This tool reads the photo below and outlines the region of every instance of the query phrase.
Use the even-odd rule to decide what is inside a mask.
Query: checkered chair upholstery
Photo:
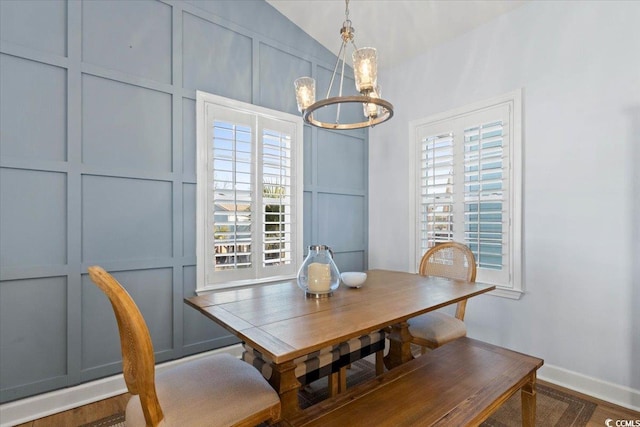
[[[346,366],[369,355],[380,351],[384,351],[385,347],[385,335],[384,331],[378,331],[344,342],[339,345],[340,353],[340,366]]]
[[[340,350],[338,346],[331,346],[293,360],[296,365],[295,374],[298,380],[303,386],[325,376],[327,376],[338,370],[340,366]],[[262,373],[263,377],[269,380],[273,373],[272,361],[266,356],[259,351],[250,347],[247,343],[243,343],[244,350],[242,357],[244,361],[252,365]]]
[[[358,360],[371,354],[385,351],[385,335],[383,331],[377,331],[339,344],[335,346],[326,347],[320,350],[294,360],[296,365],[295,374],[302,386],[306,385],[325,376],[340,372],[341,369]],[[259,351],[250,347],[247,343],[243,343],[243,352],[242,359],[259,370],[266,379],[270,379],[273,373],[271,360]],[[341,382],[346,381],[341,378]]]

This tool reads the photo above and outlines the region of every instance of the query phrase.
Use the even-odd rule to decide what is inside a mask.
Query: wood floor
[[[539,380],[538,382],[568,394],[573,395],[598,404],[590,420],[586,425],[586,427],[602,427],[608,425],[604,422],[608,419],[614,420],[613,421],[612,425],[616,426],[615,421],[618,420],[631,420],[640,422],[640,412],[630,410],[596,398],[583,394]]]
[[[76,427],[105,418],[116,413],[124,413],[125,407],[130,396],[128,393],[69,410],[19,425],[15,427]]]
[[[15,427],[77,427],[87,423],[101,419],[118,412],[123,412],[129,397],[128,393],[88,405],[56,414],[30,422],[19,425]],[[605,420],[610,419],[614,421],[614,426],[616,420],[640,420],[640,413],[585,395],[539,380],[539,383],[558,390],[596,403],[597,407],[592,417],[585,427],[601,427],[606,426]]]

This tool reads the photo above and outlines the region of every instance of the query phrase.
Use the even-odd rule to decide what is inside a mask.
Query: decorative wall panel
[[[197,188],[196,184],[183,184],[183,193],[182,214],[184,219],[182,231],[183,235],[182,255],[185,257],[192,257],[194,260],[196,256],[196,224],[195,220],[196,216],[196,202],[197,198],[196,193]]]
[[[185,88],[201,90],[246,102],[252,102],[252,42],[251,38],[230,30],[207,20],[185,13],[183,17],[183,45],[182,49],[184,66],[183,71],[183,84]]]
[[[315,155],[316,155],[313,148],[314,146],[312,142],[312,135],[315,135],[315,131],[308,125],[306,125],[304,130],[303,141],[304,145],[303,160],[303,164],[304,184],[305,188],[314,184],[314,177],[316,173],[316,169],[314,163]]]
[[[96,65],[162,83],[172,83],[172,9],[169,5],[156,1],[83,1],[82,6],[82,62]]]
[[[182,158],[182,172],[185,178],[190,177],[195,183],[196,175],[196,111],[195,100],[189,99],[183,99],[182,108],[182,127],[183,131]]]
[[[361,250],[366,239],[367,228],[363,219],[366,215],[366,211],[365,198],[361,196],[354,196],[342,194],[336,194],[320,193],[318,196],[317,214],[318,234],[318,241],[322,244],[328,244],[333,248],[335,252],[348,252],[356,250]]]
[[[172,172],[172,108],[170,95],[145,88],[85,74],[82,79],[82,156],[84,164],[115,168],[119,170],[132,170],[154,172]]]
[[[142,314],[149,329],[156,354],[171,349],[173,335],[172,320],[172,270],[168,268],[131,271],[111,271],[112,275],[123,285],[135,301]],[[83,369],[102,366],[108,364],[116,364],[120,362],[120,343],[115,316],[106,296],[93,284],[88,275],[84,275],[82,282],[82,341],[85,345],[82,354],[82,365]]]
[[[307,250],[310,245],[319,244],[318,242],[314,241],[314,236],[318,235],[317,234],[312,227],[314,217],[314,213],[312,208],[314,205],[312,198],[313,198],[313,193],[309,191],[304,191],[303,196],[303,244],[305,255],[307,254]]]
[[[172,254],[172,191],[170,182],[139,179],[105,177],[88,175],[83,177],[82,188],[82,259],[87,262],[102,263],[109,261],[119,261],[146,260],[157,258],[170,258]]]
[[[115,274],[140,307],[151,332],[158,363],[238,343],[238,339],[183,302],[184,297],[195,295],[196,173],[195,90],[199,90],[296,114],[293,79],[306,74],[328,82],[335,57],[262,0],[228,1],[22,1],[0,0],[0,260],[0,399],[2,403],[120,373],[121,367],[117,327],[107,298],[90,282],[86,267],[97,264]],[[304,131],[304,244],[328,244],[334,247],[340,269],[366,269],[367,131],[323,132],[307,126]]]
[[[66,56],[67,48],[67,0],[33,0],[29,1],[17,0],[2,0],[0,4],[0,39],[28,48],[62,56]]]
[[[65,277],[49,277],[38,279],[12,280],[2,282],[0,290],[0,361],[0,382],[4,390],[10,395],[14,394],[13,389],[26,384],[42,382],[67,374],[67,301],[66,296],[67,286]]]
[[[365,250],[356,250],[358,251],[346,252],[341,252],[336,255],[336,264],[340,266],[340,272],[355,271],[362,271],[362,265],[366,265],[366,261],[364,258],[365,254]]]
[[[1,168],[0,173],[0,204],[2,211],[0,217],[0,267],[34,267],[64,265],[67,259],[67,227],[66,223],[67,209],[66,200],[67,194],[66,175],[62,173],[17,169]]]
[[[189,306],[185,306],[184,315],[184,327],[183,331],[184,341],[184,347],[191,349],[195,352],[211,347],[211,336],[217,337],[215,341],[219,347],[230,345],[238,341],[234,336],[230,336],[223,328],[213,321],[209,321],[201,322],[203,315]],[[196,269],[194,265],[193,267],[185,267],[183,270],[184,274],[183,279],[185,295],[194,295],[196,287]]]
[[[0,152],[2,156],[16,157],[23,159],[36,159],[56,161],[66,161],[67,117],[66,113],[67,93],[66,69],[8,55],[0,54],[0,115],[2,119],[2,137],[0,141]]]
[[[295,97],[294,82],[298,77],[306,76],[310,76],[312,68],[311,63],[291,54],[282,51],[265,44],[260,44],[260,51],[259,85],[260,91],[260,105],[270,108],[294,114],[299,114]]]
[[[332,134],[328,135],[329,131],[319,130],[319,141],[317,151],[317,158],[319,163],[324,164],[333,164],[332,168],[324,168],[318,171],[318,185],[322,187],[338,188],[349,191],[362,192],[366,190],[366,184],[367,176],[363,171],[365,168],[362,162],[366,151],[365,143],[362,139],[342,134]]]

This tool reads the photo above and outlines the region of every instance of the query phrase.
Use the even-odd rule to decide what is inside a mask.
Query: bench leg
[[[536,409],[536,372],[534,371],[530,377],[530,381],[522,387],[521,391],[522,413],[522,423],[523,427],[535,427]]]

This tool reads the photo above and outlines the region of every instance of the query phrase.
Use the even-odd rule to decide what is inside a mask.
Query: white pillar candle
[[[331,285],[331,272],[329,264],[315,263],[311,263],[308,267],[308,291],[313,292],[329,292]]]

